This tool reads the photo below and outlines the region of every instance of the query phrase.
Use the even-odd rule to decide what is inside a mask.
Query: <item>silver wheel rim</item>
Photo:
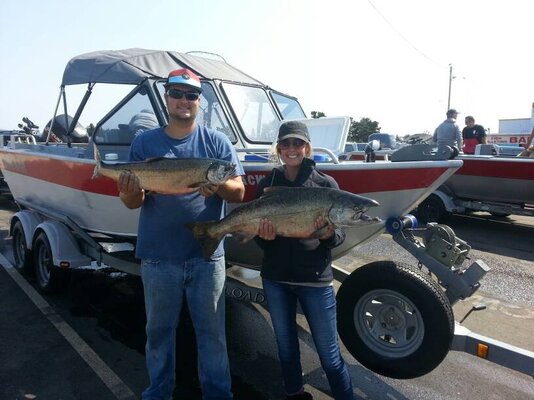
[[[41,286],[45,287],[49,284],[50,278],[51,255],[46,247],[44,243],[38,248],[38,269],[39,281],[41,282]]]
[[[14,248],[15,254],[14,253],[16,263],[20,266],[24,265],[25,261],[25,255],[26,247],[25,238],[22,232],[18,229],[16,229],[15,234],[13,238],[15,244]]]
[[[424,322],[418,309],[408,298],[397,292],[385,289],[369,291],[356,303],[353,316],[356,330],[364,344],[374,352],[386,358],[402,358],[414,353],[421,345],[424,338]]]

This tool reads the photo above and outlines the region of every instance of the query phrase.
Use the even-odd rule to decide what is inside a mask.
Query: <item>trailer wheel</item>
[[[444,205],[442,201],[438,196],[434,194],[430,194],[417,208],[417,213],[418,219],[424,222],[438,222],[444,218],[446,214],[446,210]]]
[[[27,244],[23,227],[21,221],[16,221],[13,227],[12,234],[12,242],[13,254],[15,263],[14,265],[17,270],[22,273],[26,273],[30,272],[31,267],[32,263],[32,252],[27,248]]]
[[[49,241],[45,233],[41,232],[36,238],[33,245],[34,257],[34,263],[36,275],[36,280],[39,288],[46,293],[53,293],[59,291],[64,285],[66,278],[66,271],[61,270],[58,266],[54,266],[53,261],[53,255]]]
[[[431,371],[438,366],[448,353],[454,334],[454,319],[451,306],[442,288],[428,276],[415,267],[391,261],[381,261],[368,264],[354,271],[342,284],[337,295],[338,332],[342,341],[350,353],[365,367],[381,375],[398,379],[408,379],[421,376]]]

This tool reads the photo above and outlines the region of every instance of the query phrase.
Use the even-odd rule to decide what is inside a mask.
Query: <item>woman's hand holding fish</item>
[[[321,231],[322,235],[317,239],[321,240],[325,240],[331,238],[334,233],[334,226],[331,224],[321,216],[319,216],[316,220],[314,224],[315,225],[316,231]]]
[[[274,240],[276,236],[276,229],[271,221],[263,217],[260,221],[258,232],[258,236],[263,239],[266,240]]]

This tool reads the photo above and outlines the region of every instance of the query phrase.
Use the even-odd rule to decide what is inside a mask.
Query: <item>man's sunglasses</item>
[[[190,92],[184,91],[177,89],[169,89],[167,92],[168,96],[169,96],[174,99],[181,99],[185,96],[186,100],[191,101],[196,101],[200,97],[200,93],[196,92]]]
[[[291,147],[292,146],[295,148],[299,149],[305,146],[306,142],[304,140],[298,139],[286,139],[281,141],[280,140],[279,144],[282,149],[287,149]]]

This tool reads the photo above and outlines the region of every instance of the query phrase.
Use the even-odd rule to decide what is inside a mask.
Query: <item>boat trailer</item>
[[[417,221],[413,216],[409,215],[401,219],[393,218],[386,222],[386,229],[394,241],[419,260],[418,269],[426,275],[433,275],[445,292],[448,302],[453,304],[470,296],[480,287],[479,281],[490,269],[482,260],[476,260],[467,267],[458,266],[467,258],[470,246],[462,240],[456,237],[452,229],[448,226],[431,223],[422,228],[417,228]],[[467,353],[508,368],[534,377],[534,352],[523,349],[473,332],[460,324],[473,312],[485,309],[485,305],[474,305],[460,322],[454,321],[452,339],[447,349]],[[247,274],[228,274],[226,289],[226,296],[243,301],[256,303],[266,306],[266,301],[261,288],[256,285],[250,285],[243,276]],[[395,378],[413,378],[429,372],[428,368],[416,369],[411,372],[387,371],[382,364],[367,365],[364,360],[364,365],[375,372]],[[351,272],[332,264],[335,279],[340,282],[342,287],[347,280],[359,270]],[[395,356],[390,358],[376,346],[371,343],[369,347],[377,349],[372,354],[373,358],[383,358],[384,363],[391,363]],[[383,337],[367,335],[367,342],[384,341]],[[354,320],[353,324],[358,326],[358,316],[354,313],[348,318]],[[339,332],[346,347],[350,348],[350,343],[345,343],[342,332]],[[365,337],[361,325],[358,334]],[[338,291],[338,308],[339,310],[339,297],[342,288]],[[389,325],[393,330],[392,316]],[[422,240],[416,238],[416,234],[422,236]],[[359,355],[352,354],[361,362]],[[395,302],[390,302],[388,306],[392,306]],[[354,310],[363,310],[355,306]],[[338,311],[338,319],[342,318]]]
[[[456,236],[449,226],[431,223],[419,229],[415,217],[408,215],[402,218],[391,218],[386,221],[386,230],[396,242],[420,262],[416,267],[392,261],[378,261],[367,264],[350,272],[333,264],[334,277],[341,285],[337,292],[338,314],[338,332],[346,348],[362,365],[379,374],[399,379],[409,379],[424,375],[440,364],[450,350],[465,352],[534,377],[534,353],[472,332],[454,320],[451,304],[471,296],[480,286],[480,280],[490,269],[483,261],[477,260],[467,266],[462,265],[468,258],[470,246]],[[58,280],[56,272],[64,269],[85,268],[92,263],[131,274],[139,274],[139,262],[133,258],[133,243],[115,243],[109,238],[96,237],[79,227],[70,218],[50,210],[33,208],[20,210],[12,217],[10,229],[16,268],[22,270],[31,260],[37,264],[37,283],[42,291],[51,291],[57,288]],[[243,275],[232,271],[247,271],[243,266],[228,266],[226,297],[267,306],[261,285],[254,285]],[[474,307],[469,313],[485,307]]]

